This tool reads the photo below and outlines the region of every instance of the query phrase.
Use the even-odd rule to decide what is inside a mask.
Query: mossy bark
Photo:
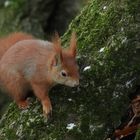
[[[67,46],[70,34],[73,30],[76,31],[78,38],[78,47],[79,53],[78,58],[78,62],[80,66],[80,72],[81,78],[80,87],[75,89],[59,86],[50,91],[50,95],[53,107],[53,114],[50,120],[48,122],[42,115],[42,111],[40,103],[34,99],[29,109],[24,111],[19,110],[14,103],[10,105],[7,111],[0,121],[0,134],[1,140],[9,139],[22,139],[58,140],[99,140],[103,139],[109,129],[114,126],[118,125],[120,117],[128,104],[128,93],[140,82],[139,78],[140,72],[140,10],[140,0],[135,0],[131,1],[127,0],[91,0],[89,4],[84,8],[80,15],[76,17],[70,25],[68,30],[62,38],[64,46]],[[76,125],[72,129],[68,129],[67,125],[72,123]]]

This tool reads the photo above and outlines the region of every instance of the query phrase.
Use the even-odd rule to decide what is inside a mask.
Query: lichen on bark
[[[50,91],[50,94],[53,106],[53,114],[50,121],[46,122],[43,118],[40,103],[34,100],[32,102],[31,107],[26,111],[22,111],[18,110],[15,104],[11,105],[6,113],[3,117],[0,123],[0,135],[6,139],[11,138],[10,134],[15,138],[26,139],[26,138],[46,140],[74,140],[78,139],[83,140],[101,140],[110,128],[118,125],[120,117],[128,104],[128,100],[127,96],[134,86],[140,82],[139,78],[140,70],[140,38],[139,40],[140,32],[140,1],[138,0],[131,1],[127,0],[91,0],[89,4],[83,9],[80,15],[76,17],[70,25],[68,30],[62,38],[63,45],[67,46],[71,32],[74,31],[77,33],[78,41],[78,52],[79,50],[78,61],[80,68],[81,81],[79,87],[75,89],[59,86]],[[75,126],[73,129],[69,130],[67,125],[74,122]]]

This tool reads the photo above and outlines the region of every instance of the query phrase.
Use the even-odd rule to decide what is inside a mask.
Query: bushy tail
[[[5,52],[13,45],[19,41],[29,39],[33,39],[34,37],[28,34],[20,32],[16,32],[18,33],[13,33],[6,37],[1,38],[0,41],[0,59],[1,59]]]

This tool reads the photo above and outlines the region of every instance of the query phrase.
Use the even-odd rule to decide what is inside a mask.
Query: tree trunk
[[[0,3],[0,19],[1,17],[0,26],[0,34],[5,34],[14,31],[18,31],[23,30],[27,32],[31,32],[33,34],[39,37],[50,37],[56,30],[61,36],[65,32],[68,26],[68,25],[71,21],[76,15],[78,13],[81,6],[80,2],[81,0],[31,0],[1,0]]]
[[[0,124],[0,135],[1,139],[18,139],[22,140],[26,139],[31,140],[74,140],[102,140],[106,134],[113,126],[117,126],[121,115],[128,105],[128,93],[132,91],[138,83],[139,85],[140,65],[140,0],[91,0],[89,4],[84,8],[80,15],[76,17],[70,25],[68,30],[62,38],[64,46],[67,46],[71,32],[76,31],[78,38],[78,47],[79,53],[78,58],[78,62],[80,66],[80,72],[81,78],[80,87],[75,89],[59,86],[50,91],[50,95],[53,107],[52,117],[47,121],[42,115],[42,109],[40,104],[37,100],[33,99],[29,109],[20,111],[14,103],[11,104],[5,114],[2,118]]]

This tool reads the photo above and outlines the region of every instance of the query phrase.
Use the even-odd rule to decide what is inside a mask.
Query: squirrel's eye
[[[67,75],[66,71],[62,70],[61,72],[61,76],[66,77],[67,77]]]

